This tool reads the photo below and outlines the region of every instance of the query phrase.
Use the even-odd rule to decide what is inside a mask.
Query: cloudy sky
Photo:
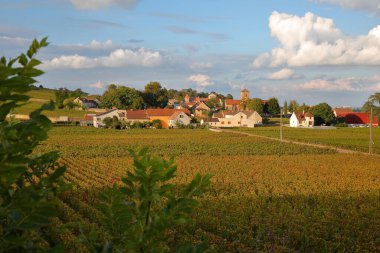
[[[334,106],[361,106],[371,93],[380,92],[380,0],[375,0],[202,0],[0,0],[0,53],[8,57],[15,56],[26,49],[31,39],[49,36],[50,46],[42,50],[39,56],[44,62],[43,68],[47,73],[38,80],[43,86],[54,88],[62,87],[81,88],[91,93],[101,94],[109,83],[121,84],[141,89],[150,81],[158,81],[167,88],[192,88],[202,91],[215,91],[226,94],[230,93],[237,97],[241,88],[249,88],[251,96],[266,99],[273,96],[278,97],[281,103],[285,100],[295,99],[301,103],[314,104],[325,101]]]

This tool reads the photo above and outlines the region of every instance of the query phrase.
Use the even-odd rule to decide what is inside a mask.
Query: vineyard
[[[349,149],[364,152],[368,152],[369,140],[369,128],[347,128],[349,127],[333,129],[320,129],[297,128],[283,127],[283,138],[287,140],[291,140],[312,143],[328,145],[336,147]],[[265,136],[279,138],[280,134],[280,127],[259,127],[252,129],[244,129],[240,130],[248,133]],[[374,153],[380,154],[380,128],[373,128],[373,140],[374,144],[373,149]]]
[[[380,172],[377,157],[337,154],[332,150],[301,146],[231,133],[217,133],[206,130],[127,130],[123,131],[73,127],[56,127],[50,133],[49,140],[39,146],[38,152],[60,150],[61,162],[67,165],[68,169],[63,177],[74,185],[71,190],[61,194],[57,204],[60,210],[59,219],[54,220],[55,225],[80,221],[96,231],[103,237],[107,235],[99,224],[102,214],[97,208],[98,194],[104,186],[119,183],[121,178],[132,165],[127,149],[148,146],[151,153],[166,157],[175,156],[178,167],[176,182],[181,183],[189,182],[196,173],[213,175],[211,188],[200,200],[202,204],[195,213],[193,221],[190,225],[177,227],[172,233],[170,245],[174,248],[186,241],[198,242],[208,240],[209,247],[216,252],[371,252],[380,251]],[[83,232],[79,227],[71,226],[52,234],[52,238],[57,241],[63,241],[67,252],[89,252],[84,244],[75,238]]]

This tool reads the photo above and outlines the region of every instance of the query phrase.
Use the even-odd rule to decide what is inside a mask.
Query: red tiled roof
[[[144,110],[128,110],[127,109],[126,114],[127,119],[147,119],[149,118],[146,111]]]
[[[175,112],[179,111],[183,112],[187,114],[189,114],[189,111],[186,109],[147,109],[147,114],[150,116],[172,116]]]
[[[89,121],[93,120],[93,117],[97,114],[85,114],[84,119],[85,120]]]
[[[312,113],[308,112],[304,113],[302,112],[295,112],[295,115],[300,122],[305,121],[305,117],[314,117],[314,115]]]
[[[239,105],[240,104],[240,100],[228,99],[225,100],[226,105]]]
[[[347,113],[343,116],[341,117],[344,117],[347,124],[369,124],[370,122],[370,117],[369,113],[357,112],[350,112],[352,113]],[[377,117],[373,117],[372,122],[373,125],[378,125],[378,119]]]

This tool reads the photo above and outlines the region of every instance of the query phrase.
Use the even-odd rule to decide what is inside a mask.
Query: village
[[[125,127],[130,127],[135,125],[142,126],[151,126],[161,128],[177,128],[191,126],[207,126],[213,128],[225,128],[246,127],[250,128],[272,124],[263,123],[263,116],[254,110],[249,110],[246,105],[250,99],[250,91],[246,89],[242,89],[240,93],[240,100],[234,99],[221,99],[214,93],[210,93],[207,98],[195,97],[191,97],[187,94],[183,101],[175,99],[169,99],[166,108],[152,108],[136,110],[126,110],[115,108],[108,110],[96,109],[103,112],[96,114],[86,114],[84,118],[80,120],[80,126],[93,126],[97,128],[111,127],[112,123],[112,119],[122,122]],[[378,117],[370,117],[369,113],[363,112],[354,112],[352,108],[347,107],[333,108],[334,117],[338,120],[340,126],[344,125],[352,127],[363,127],[368,126],[372,121],[372,126],[378,126]],[[284,125],[289,127],[312,128],[316,126],[315,119],[313,113],[304,110],[302,111],[284,112],[282,107],[281,112],[277,117],[284,117]],[[100,101],[77,97],[74,101],[83,108],[97,108]],[[267,104],[269,100],[262,100],[263,105]],[[213,107],[209,101],[213,101]]]

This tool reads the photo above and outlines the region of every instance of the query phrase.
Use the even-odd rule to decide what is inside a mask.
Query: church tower
[[[249,90],[245,89],[241,90],[241,98],[242,102],[244,100],[248,100],[250,98],[250,94]]]

